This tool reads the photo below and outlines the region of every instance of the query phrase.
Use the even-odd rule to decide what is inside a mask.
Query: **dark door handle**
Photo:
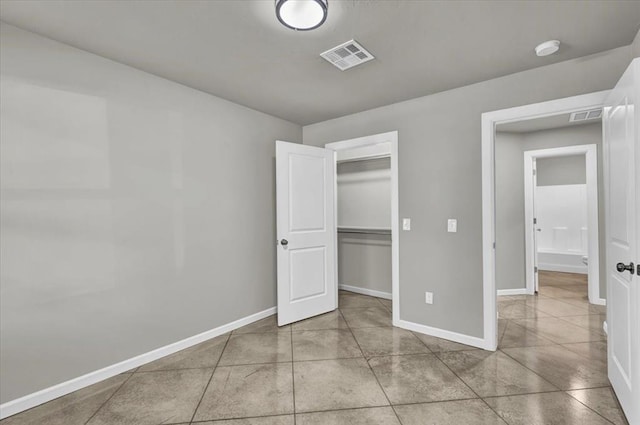
[[[282,239],[280,243],[281,243],[282,246],[286,246],[288,245],[288,241],[286,239]]]
[[[621,263],[617,263],[616,268],[618,272],[621,272],[628,271],[632,274],[635,272],[634,263],[632,262],[631,261],[629,265],[624,265],[626,264],[619,262]]]

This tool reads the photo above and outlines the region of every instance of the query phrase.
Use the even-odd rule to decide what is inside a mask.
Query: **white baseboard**
[[[604,333],[608,336],[608,326],[606,321],[607,320],[603,321],[603,329]]]
[[[441,329],[402,320],[399,320],[394,326],[436,337],[445,339],[475,347],[490,350],[494,350],[491,348],[487,348],[487,345],[484,339]]]
[[[592,301],[590,300],[588,301],[592,304],[606,306],[606,299],[600,298],[598,298]]]
[[[497,291],[497,295],[499,296],[520,295],[528,295],[527,288],[516,288],[514,289],[498,289]]]
[[[390,293],[375,290],[364,288],[349,285],[339,284],[338,287],[343,290],[360,294],[372,296],[385,299],[392,300],[392,294]]]
[[[587,266],[579,266],[564,264],[559,264],[539,263],[538,267],[540,271],[550,271],[571,273],[584,274],[588,274]]]
[[[210,330],[134,357],[64,382],[7,402],[0,405],[0,420],[41,404],[70,393],[145,364],[208,340],[272,315],[276,313],[277,308],[273,307]]]

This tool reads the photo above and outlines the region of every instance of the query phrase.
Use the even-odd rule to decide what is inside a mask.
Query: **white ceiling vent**
[[[602,116],[602,109],[593,109],[595,110],[590,110],[575,112],[570,115],[569,122],[576,122],[596,119],[600,119]]]
[[[373,55],[367,51],[358,43],[354,40],[351,40],[340,45],[321,53],[320,57],[322,57],[338,68],[343,71],[374,59]]]

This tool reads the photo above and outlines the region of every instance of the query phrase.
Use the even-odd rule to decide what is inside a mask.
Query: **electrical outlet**
[[[407,231],[411,230],[411,219],[409,218],[403,218],[402,223],[402,227],[404,231]]]
[[[448,224],[447,228],[448,232],[457,232],[457,219],[448,219],[447,226]]]
[[[425,303],[428,304],[433,304],[433,293],[431,292],[425,292]]]

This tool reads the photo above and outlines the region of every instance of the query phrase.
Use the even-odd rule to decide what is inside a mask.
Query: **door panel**
[[[336,308],[337,283],[335,279],[335,234],[336,230],[334,218],[335,164],[333,151],[303,145],[277,141],[276,146],[277,231],[278,239],[277,257],[278,267],[277,278],[278,322],[280,326],[330,311]]]
[[[617,263],[638,263],[638,255],[640,200],[638,178],[640,164],[640,136],[637,129],[638,111],[634,107],[640,91],[640,59],[636,59],[631,64],[607,99],[604,114],[604,165],[606,208],[607,261],[606,265],[607,283],[608,370],[609,379],[631,425],[640,423],[640,342],[640,278],[634,271],[617,271]]]

